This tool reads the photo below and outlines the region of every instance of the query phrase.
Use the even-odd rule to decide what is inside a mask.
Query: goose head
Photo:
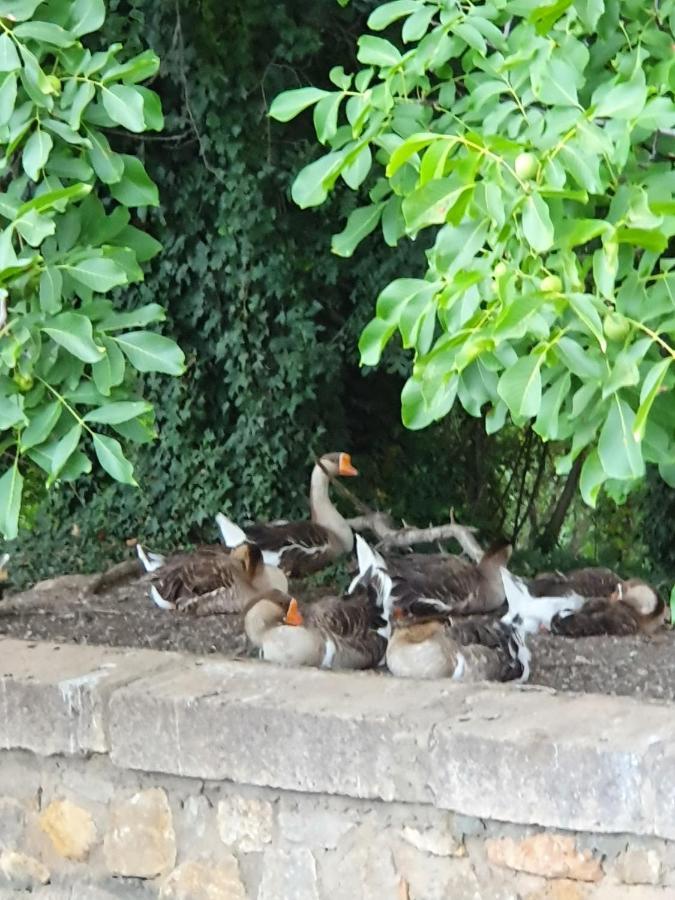
[[[655,589],[643,580],[636,578],[631,578],[620,582],[609,601],[616,602],[623,602],[629,605],[641,616],[647,617],[654,614],[662,603]]]
[[[320,465],[327,474],[333,477],[353,477],[358,475],[358,470],[352,465],[350,453],[342,452],[334,452],[322,455],[319,460]]]
[[[244,611],[244,627],[246,635],[252,644],[258,648],[262,647],[264,638],[271,630],[282,625],[292,599],[288,594],[279,590],[272,590],[254,598],[249,602]]]

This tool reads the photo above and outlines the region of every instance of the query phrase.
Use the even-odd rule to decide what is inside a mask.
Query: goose
[[[348,453],[328,453],[321,457],[313,469],[310,484],[310,501],[311,519],[306,521],[257,524],[241,528],[220,512],[216,518],[223,542],[228,547],[233,548],[248,540],[257,544],[262,551],[265,562],[279,567],[290,577],[300,577],[317,572],[343,555],[352,552],[354,544],[354,536],[351,527],[334,506],[329,495],[330,477],[352,477],[358,474]]]
[[[651,635],[664,625],[666,618],[666,605],[655,589],[641,579],[632,578],[621,581],[609,598],[604,597],[587,600],[577,612],[563,617],[560,613],[553,616],[550,627],[552,634],[574,637],[601,635],[627,636],[640,633]]]
[[[254,544],[246,543],[231,552],[219,545],[201,547],[192,552],[179,553],[163,560],[159,567],[154,565],[160,557],[156,554],[150,570],[152,578],[149,594],[154,603],[162,609],[174,609],[199,615],[240,612],[248,600],[266,590],[286,590],[288,586],[286,577],[282,571],[264,563],[261,551]],[[141,547],[138,551],[140,559],[147,556]]]
[[[498,681],[525,681],[529,678],[530,664],[530,652],[526,645],[523,632],[519,626],[498,622],[482,622],[469,618],[454,620],[435,604],[414,599],[394,607],[393,630],[387,646],[386,663],[389,670],[396,677],[428,679],[435,678],[449,678],[454,681],[471,682],[487,680]]]

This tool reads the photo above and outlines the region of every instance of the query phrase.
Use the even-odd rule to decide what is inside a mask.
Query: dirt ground
[[[134,572],[133,580],[113,585],[99,584],[96,593],[96,576],[71,575],[45,582],[22,594],[6,595],[0,600],[0,636],[32,640],[185,651],[198,654],[216,654],[234,658],[250,658],[253,654],[243,635],[241,617],[230,615],[191,617],[160,610],[147,597],[147,585],[135,578],[134,563],[127,563],[120,566],[122,573]],[[652,638],[617,638],[603,637],[576,639],[538,635],[529,640],[533,661],[531,683],[546,685],[559,690],[642,696],[664,700],[675,700],[675,630],[667,629]],[[292,586],[299,599],[309,600],[327,591],[323,589],[309,591],[300,583]]]

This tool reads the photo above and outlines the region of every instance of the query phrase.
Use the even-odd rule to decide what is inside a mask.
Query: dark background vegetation
[[[130,54],[151,45],[162,58],[161,74],[153,85],[164,101],[166,133],[132,138],[159,187],[163,205],[145,223],[165,246],[143,283],[118,299],[129,307],[156,300],[168,309],[167,327],[186,352],[190,366],[184,379],[154,378],[146,385],[156,405],[160,440],[139,449],[135,461],[139,491],[123,487],[100,475],[32,499],[28,525],[17,547],[13,577],[18,583],[71,569],[92,570],[132,552],[124,542],[136,537],[159,549],[215,538],[213,516],[220,508],[240,519],[302,515],[306,510],[307,477],[313,454],[334,449],[349,449],[362,473],[357,488],[363,500],[420,525],[447,520],[451,506],[462,523],[478,525],[484,543],[503,535],[516,538],[524,565],[566,565],[574,559],[597,560],[673,582],[675,549],[672,537],[675,496],[655,475],[620,508],[605,497],[595,512],[584,507],[576,492],[576,469],[567,477],[556,477],[552,459],[556,448],[543,446],[535,434],[508,428],[488,438],[482,421],[456,408],[444,422],[421,433],[406,432],[400,421],[399,395],[408,363],[402,351],[390,351],[379,371],[360,371],[356,346],[359,333],[371,315],[378,290],[395,276],[423,273],[423,247],[408,242],[391,251],[376,236],[363,243],[351,261],[330,255],[330,236],[357,200],[341,191],[319,211],[301,212],[290,203],[289,188],[295,172],[317,151],[308,115],[285,127],[270,122],[265,111],[277,91],[306,84],[325,85],[331,64],[349,64],[371,0],[341,9],[334,0],[213,0],[156,3],[151,0],[110,0],[104,41],[122,40]]]

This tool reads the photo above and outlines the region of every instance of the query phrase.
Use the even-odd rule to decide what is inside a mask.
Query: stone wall
[[[668,705],[613,698],[562,696],[541,689],[408,683],[378,675],[285,671],[261,664],[196,659],[173,654],[0,641],[0,900],[22,896],[60,900],[146,900],[517,900],[675,900],[675,719]]]

